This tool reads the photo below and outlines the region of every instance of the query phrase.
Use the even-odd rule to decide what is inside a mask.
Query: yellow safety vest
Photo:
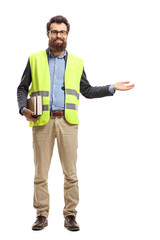
[[[32,80],[32,84],[29,90],[29,94],[31,97],[41,95],[43,100],[43,106],[42,107],[43,113],[36,122],[30,121],[29,124],[30,127],[37,126],[45,125],[49,121],[50,117],[50,76],[48,60],[46,50],[44,50],[37,53],[30,55],[30,63]],[[78,115],[79,96],[80,90],[80,83],[81,77],[83,70],[83,60],[76,56],[68,52],[68,55],[66,67],[64,80],[65,88],[65,118],[69,123],[74,124],[79,124]]]

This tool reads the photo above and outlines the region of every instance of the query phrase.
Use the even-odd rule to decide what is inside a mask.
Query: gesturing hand
[[[118,90],[123,91],[129,90],[135,87],[135,84],[128,85],[124,85],[130,83],[129,81],[125,82],[119,82],[115,83],[113,87],[114,87],[114,90]]]

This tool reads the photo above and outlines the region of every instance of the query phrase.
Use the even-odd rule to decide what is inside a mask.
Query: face
[[[58,33],[55,35],[50,32],[48,33],[47,31],[47,35],[49,39],[49,48],[55,52],[60,52],[64,51],[67,45],[67,42],[68,34],[67,34],[63,36],[60,35],[60,33]],[[52,23],[50,26],[50,31],[67,31],[67,27],[66,24],[62,23],[58,24],[59,23]]]

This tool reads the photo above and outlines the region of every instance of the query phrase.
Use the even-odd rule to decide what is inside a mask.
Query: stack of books
[[[34,112],[35,114],[34,113],[33,117],[37,117],[42,115],[42,96],[36,96],[32,97],[28,99],[27,100],[28,108]]]

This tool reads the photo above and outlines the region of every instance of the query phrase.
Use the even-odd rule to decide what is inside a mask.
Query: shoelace
[[[39,221],[39,220],[43,222],[44,224],[45,218],[44,216],[37,216],[37,221]]]
[[[75,223],[75,217],[73,216],[68,216],[69,223],[70,221],[74,221]]]

